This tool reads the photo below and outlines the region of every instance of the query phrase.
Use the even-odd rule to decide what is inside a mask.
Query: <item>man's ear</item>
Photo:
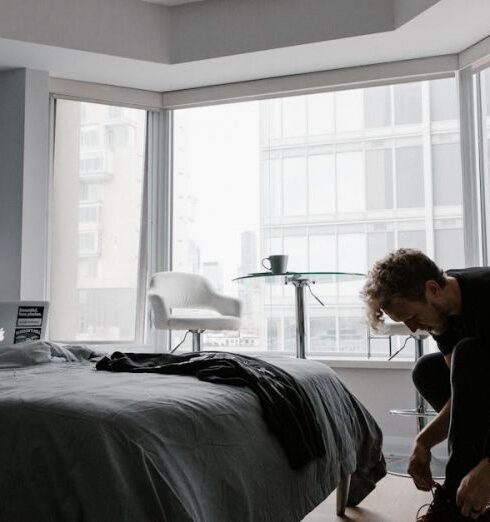
[[[426,297],[439,297],[441,292],[441,288],[439,284],[435,281],[433,280],[429,280],[425,282],[425,291]]]

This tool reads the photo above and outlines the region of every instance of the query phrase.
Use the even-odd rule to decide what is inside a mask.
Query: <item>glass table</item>
[[[261,278],[268,282],[276,283],[281,282],[286,285],[293,285],[295,290],[296,340],[297,358],[306,358],[305,351],[306,314],[305,309],[305,288],[316,283],[322,284],[327,283],[347,282],[359,280],[365,277],[365,274],[359,273],[337,272],[290,272],[282,273],[261,272],[249,274],[235,278],[233,281],[243,281]],[[323,306],[325,304],[317,297],[313,295]]]

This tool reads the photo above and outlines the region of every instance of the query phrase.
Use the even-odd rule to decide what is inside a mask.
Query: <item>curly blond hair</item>
[[[394,298],[400,298],[418,301],[425,301],[425,281],[433,280],[443,287],[447,284],[444,272],[427,256],[422,251],[406,248],[401,248],[391,252],[375,263],[369,272],[365,283],[360,295],[366,306],[366,318],[371,327],[376,331],[382,331],[384,322],[383,317],[383,310],[388,307]]]

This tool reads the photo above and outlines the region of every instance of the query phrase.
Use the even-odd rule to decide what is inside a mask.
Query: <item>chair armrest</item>
[[[155,294],[149,294],[148,296],[153,314],[153,321],[155,329],[168,329],[168,325],[169,315],[168,311],[165,306],[163,299],[159,295]]]
[[[242,313],[242,303],[239,299],[231,297],[218,294],[214,294],[213,307],[221,314],[226,316],[230,316],[241,317]]]

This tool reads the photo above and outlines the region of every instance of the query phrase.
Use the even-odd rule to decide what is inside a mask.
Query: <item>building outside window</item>
[[[57,99],[55,129],[55,147],[52,215],[53,219],[51,259],[50,318],[50,339],[66,341],[135,341],[141,222],[143,190],[146,111],[140,110]],[[103,138],[112,129],[118,129],[114,146],[107,144]],[[135,139],[127,139],[131,132]]]

